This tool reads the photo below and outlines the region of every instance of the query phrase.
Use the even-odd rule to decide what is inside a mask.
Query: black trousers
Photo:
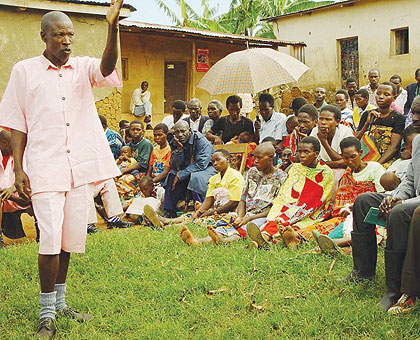
[[[409,232],[407,250],[402,271],[402,275],[401,292],[407,294],[411,296],[420,296],[420,205],[415,210],[412,219]]]
[[[395,206],[387,216],[387,235],[386,250],[393,251],[398,251],[405,252],[407,249],[408,235],[409,233],[411,220],[415,210],[419,205],[415,203],[408,203]],[[382,201],[387,195],[378,193],[365,193],[358,196],[355,201],[353,209],[353,231],[357,233],[375,233],[375,225],[363,222],[364,219],[371,207],[378,207]]]

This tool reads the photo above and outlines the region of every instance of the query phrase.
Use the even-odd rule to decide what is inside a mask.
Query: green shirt
[[[140,172],[146,172],[148,168],[149,160],[153,147],[152,143],[147,139],[145,138],[141,138],[143,139],[136,143],[132,141],[127,145],[131,148],[132,152],[132,157],[136,159],[136,160],[140,166]]]

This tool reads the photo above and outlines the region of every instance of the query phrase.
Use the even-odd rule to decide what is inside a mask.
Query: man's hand
[[[255,130],[260,130],[261,128],[261,121],[259,120],[255,120],[254,125]]]
[[[402,204],[402,200],[397,198],[392,198],[392,196],[389,196],[385,197],[379,206],[379,210],[384,214],[389,214],[392,208],[396,206],[397,205]]]
[[[178,183],[179,179],[180,178],[176,175],[172,184],[172,186],[171,191],[175,191],[176,184]]]
[[[297,135],[301,137],[307,137],[308,135],[304,133],[300,132],[300,131],[299,127],[296,127],[295,130]]]
[[[318,130],[317,136],[318,138],[321,142],[325,141],[323,142],[327,141],[328,133],[328,131],[324,131],[324,132],[319,129]]]
[[[16,187],[14,186],[10,188],[2,189],[0,191],[0,198],[2,201],[10,199],[14,193],[15,191],[16,193]]]
[[[176,146],[177,146],[177,150],[180,151],[183,149],[183,144],[174,136],[173,140]]]
[[[15,186],[20,196],[25,198],[26,199],[30,200],[31,191],[29,179],[25,172],[22,170],[17,170],[19,171],[15,171]]]
[[[214,140],[214,145],[222,145],[224,144],[222,139],[218,136],[216,136]]]
[[[123,2],[123,0],[111,0],[110,8],[108,10],[106,16],[106,18],[108,22],[111,26],[118,26],[120,12]]]

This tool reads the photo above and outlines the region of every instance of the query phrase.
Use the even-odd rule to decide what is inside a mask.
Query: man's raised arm
[[[110,8],[107,13],[106,17],[108,24],[108,33],[106,45],[102,57],[100,67],[101,72],[104,77],[108,76],[114,71],[118,57],[118,39],[119,19],[120,11],[124,0],[111,0]]]

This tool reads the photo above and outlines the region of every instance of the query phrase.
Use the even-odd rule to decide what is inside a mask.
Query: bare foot
[[[195,201],[195,206],[194,204],[195,211],[198,211],[201,206],[201,203],[197,201]]]
[[[211,238],[216,245],[219,241],[219,238],[215,230],[212,226],[208,226],[207,228],[208,230],[208,234]]]
[[[300,242],[300,237],[298,233],[293,230],[289,225],[284,232],[283,231],[282,237],[284,241],[287,248],[296,249],[298,245]]]
[[[197,238],[193,236],[193,235],[186,226],[181,229],[180,235],[181,239],[186,243],[189,245],[193,246],[197,246],[199,244]]]

